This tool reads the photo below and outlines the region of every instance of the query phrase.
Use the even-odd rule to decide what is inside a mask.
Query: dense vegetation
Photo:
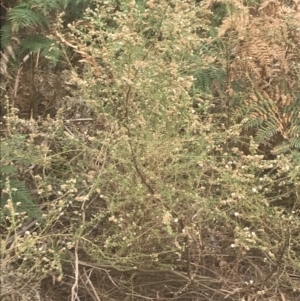
[[[6,24],[2,27],[1,94],[1,166],[0,179],[1,201],[0,216],[1,238],[1,300],[106,300],[110,301],[131,300],[248,300],[300,300],[300,22],[299,2],[283,0],[206,0],[202,1],[182,0],[114,0],[108,1],[28,0],[6,2]]]

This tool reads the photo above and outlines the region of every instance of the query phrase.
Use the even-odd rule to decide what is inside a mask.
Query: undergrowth
[[[59,300],[63,294],[73,300],[233,300],[295,300],[299,294],[300,157],[297,145],[280,139],[273,143],[273,135],[260,134],[258,119],[250,125],[246,114],[253,114],[257,107],[246,98],[259,90],[250,75],[236,79],[241,74],[228,51],[230,45],[237,46],[239,39],[223,40],[229,25],[225,15],[236,13],[231,4],[223,11],[210,23],[212,6],[197,5],[192,1],[97,1],[92,8],[86,10],[82,20],[67,25],[68,31],[58,30],[64,23],[59,19],[53,36],[67,49],[71,49],[80,57],[78,65],[64,71],[65,85],[71,87],[56,105],[55,116],[24,120],[9,102],[4,120],[5,134],[2,140],[5,155],[1,158],[1,188],[4,202],[2,208],[1,280],[6,289],[0,293],[3,300],[24,300],[28,297],[44,300]],[[298,122],[290,117],[292,126],[285,124],[286,139],[300,135],[293,126]],[[212,26],[217,27],[223,19],[219,35],[211,38]],[[281,153],[273,150],[283,143],[288,143],[287,150]],[[298,91],[290,90],[291,100]],[[271,124],[275,117],[268,111]],[[21,191],[17,198],[12,192]],[[25,210],[17,210],[24,203]]]

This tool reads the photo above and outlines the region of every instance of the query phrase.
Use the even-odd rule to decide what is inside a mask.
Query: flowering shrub
[[[211,82],[206,91],[201,83],[205,73],[221,56],[217,50],[205,53],[210,44],[209,9],[189,1],[97,1],[92,8],[86,10],[83,20],[68,25],[68,32],[56,30],[53,34],[61,44],[80,56],[78,68],[66,72],[66,85],[73,85],[70,93],[57,104],[56,117],[25,121],[17,116],[13,109],[6,117],[6,127],[10,137],[22,134],[26,145],[34,155],[32,159],[14,151],[12,141],[5,137],[9,156],[16,155],[15,164],[43,215],[41,220],[30,224],[25,215],[16,215],[14,200],[9,200],[6,207],[10,212],[3,225],[2,269],[6,271],[1,281],[8,283],[13,272],[17,271],[42,287],[33,292],[20,281],[22,287],[29,295],[50,292],[43,285],[51,275],[54,282],[59,281],[61,290],[73,300],[77,300],[88,294],[95,300],[196,299],[230,300],[263,298],[267,299],[298,295],[300,263],[298,256],[300,222],[299,218],[300,166],[299,152],[291,152],[270,157],[261,154],[260,146],[248,131],[246,136],[243,123],[224,123],[225,112],[217,111],[214,93],[222,86]],[[2,293],[4,298],[11,295],[14,288],[9,286],[10,290]],[[5,157],[0,164],[9,165]],[[6,190],[13,189],[8,184]]]

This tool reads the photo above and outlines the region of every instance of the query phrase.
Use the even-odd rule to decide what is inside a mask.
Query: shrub
[[[86,10],[83,19],[68,26],[70,33],[55,32],[61,44],[74,49],[81,57],[79,68],[66,74],[66,82],[73,87],[69,95],[62,99],[55,118],[24,121],[13,114],[6,117],[9,135],[25,134],[25,144],[37,151],[31,171],[38,197],[37,203],[44,204],[45,221],[34,230],[19,235],[20,223],[6,228],[8,240],[14,234],[16,253],[9,247],[3,249],[4,267],[24,272],[33,256],[38,263],[46,262],[45,267],[34,265],[26,275],[31,275],[36,282],[43,282],[48,274],[62,282],[61,287],[75,300],[85,292],[95,299],[124,300],[129,296],[132,300],[177,298],[182,300],[202,297],[217,300],[234,300],[245,298],[276,298],[278,288],[283,295],[296,296],[299,268],[299,182],[300,178],[299,155],[296,151],[268,158],[260,154],[260,146],[253,136],[244,137],[245,120],[224,122],[236,110],[216,110],[216,99],[228,84],[221,64],[215,64],[216,60],[222,58],[223,52],[202,53],[205,48],[209,52],[218,47],[209,38],[208,9],[188,1],[121,1],[105,1],[97,0],[94,7]],[[9,274],[3,280],[9,282]]]

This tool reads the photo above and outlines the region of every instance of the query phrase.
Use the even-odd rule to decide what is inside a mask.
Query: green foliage
[[[8,24],[4,24],[1,28],[1,47],[5,48],[6,47],[10,44],[12,36],[13,36],[12,29],[10,25]]]
[[[220,26],[223,20],[226,16],[228,13],[228,9],[226,3],[221,3],[216,1],[213,5],[212,8],[213,17],[212,20],[212,27],[216,27]]]
[[[198,74],[198,72],[194,75],[196,78],[195,87],[204,93],[212,93],[214,89],[214,85],[217,85],[220,90],[224,90],[224,89],[226,85],[226,72],[220,67],[212,65],[210,65],[210,66],[204,69],[202,69]]]
[[[7,216],[13,227],[3,224],[7,238],[4,246],[11,246],[11,236],[15,243],[12,248],[4,247],[5,267],[13,264],[12,269],[31,277],[38,285],[47,273],[61,281],[69,281],[69,275],[75,275],[71,299],[82,293],[81,289],[91,284],[100,290],[85,290],[107,300],[167,299],[171,298],[184,299],[198,299],[200,294],[206,299],[235,300],[248,297],[254,300],[263,296],[270,301],[278,292],[293,297],[298,287],[292,276],[299,273],[299,203],[300,159],[298,151],[284,152],[271,158],[262,155],[261,148],[279,133],[285,134],[284,121],[275,101],[285,100],[279,92],[277,98],[255,91],[248,78],[232,67],[228,51],[231,41],[211,41],[208,19],[210,15],[206,9],[184,1],[148,1],[145,5],[140,1],[108,1],[96,0],[92,8],[85,11],[81,23],[89,26],[71,25],[60,32],[62,44],[72,45],[75,53],[80,54],[80,63],[70,70],[64,70],[64,81],[69,94],[59,99],[55,118],[48,117],[37,120],[25,120],[9,111],[5,119],[8,135],[3,141],[3,190],[13,198],[25,199],[29,197],[22,183],[31,183],[45,206],[45,223],[30,233],[19,235],[20,221],[14,222],[13,215]],[[288,131],[298,147],[298,119],[292,118],[295,131]],[[223,103],[221,113],[214,110],[215,103],[222,97],[227,101]],[[259,290],[259,297],[246,282],[252,279]],[[87,277],[84,266],[93,267],[93,277]],[[294,110],[285,105],[290,119]],[[223,290],[224,286],[236,288],[229,293]],[[5,275],[2,281],[9,286],[10,278]],[[199,39],[199,32],[207,37]],[[16,169],[11,167],[10,161],[15,163]],[[235,88],[230,85],[239,82]]]
[[[51,11],[54,10],[62,11],[64,9],[68,8],[69,5],[76,6],[80,5],[82,3],[88,3],[91,1],[89,0],[46,0],[48,1],[40,0],[32,0],[28,2],[31,4],[29,5],[33,5],[39,9],[45,15]]]
[[[262,99],[256,104],[252,105],[247,114],[251,116],[244,119],[244,129],[247,130],[251,129],[256,131],[255,138],[259,144],[265,144],[272,143],[273,138],[281,134],[283,138],[273,146],[276,150],[281,149],[280,152],[287,151],[294,149],[300,150],[299,145],[300,122],[298,109],[300,100],[296,99],[289,105],[285,105],[283,108],[283,117],[280,117],[280,112],[277,108],[278,104],[270,98],[266,99]],[[287,119],[289,121],[289,125],[287,128]],[[282,147],[279,145],[282,143]]]
[[[16,134],[9,138],[3,139],[1,142],[1,164],[0,177],[1,201],[2,215],[6,216],[11,212],[4,209],[9,199],[14,207],[14,211],[18,213],[25,212],[28,217],[36,219],[41,217],[41,214],[36,203],[31,196],[30,189],[27,181],[19,179],[17,175],[19,174],[18,168],[25,170],[37,160],[39,160],[39,150],[34,147],[27,144],[25,135]],[[12,161],[14,165],[11,164]]]
[[[21,44],[20,47],[20,53],[23,54],[30,53],[35,54],[40,51],[41,56],[46,58],[50,60],[50,62],[54,64],[55,66],[61,57],[62,53],[62,52],[59,46],[57,45],[55,40],[51,39],[48,38],[43,35],[38,35],[34,34],[36,35],[28,35]]]
[[[37,206],[34,202],[28,189],[25,185],[25,183],[20,181],[13,176],[16,172],[16,167],[8,165],[6,166],[1,166],[0,173],[0,182],[1,200],[0,223],[2,223],[4,218],[12,213],[10,209],[6,209],[7,202],[9,199],[14,207],[14,214],[24,213],[29,217],[33,219],[37,219],[41,217],[41,214]]]
[[[53,0],[47,1],[33,0],[35,1],[28,0],[14,6],[7,12],[6,23],[1,29],[1,44],[4,49],[12,44],[12,40],[18,40],[18,47],[14,46],[14,55],[20,59],[21,61],[26,53],[35,53],[39,51],[41,56],[50,60],[55,65],[63,53],[56,43],[56,41],[48,37],[50,28],[50,20],[53,19],[53,12],[60,14],[64,14],[66,10],[68,12],[67,21],[70,22],[82,15],[82,12],[91,1],[89,0],[78,0],[74,1],[66,0]]]
[[[16,33],[20,31],[20,30],[24,28],[31,27],[41,26],[41,27],[45,26],[49,27],[49,22],[46,17],[42,14],[33,10],[29,4],[25,2],[18,5],[11,9],[7,14],[7,19],[10,23],[11,25],[11,29],[12,33]]]

